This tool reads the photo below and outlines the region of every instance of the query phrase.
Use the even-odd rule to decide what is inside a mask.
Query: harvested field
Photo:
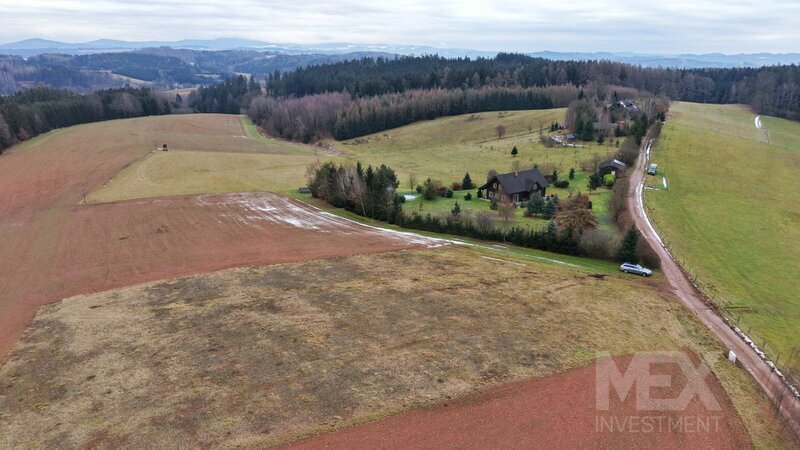
[[[605,360],[561,374],[510,384],[456,401],[307,439],[285,447],[293,449],[356,449],[395,448],[480,449],[501,447],[555,449],[594,448],[676,448],[743,449],[751,446],[747,433],[715,378],[709,375],[704,381],[713,398],[723,400],[716,403],[710,401],[708,406],[695,396],[685,409],[678,411],[642,411],[637,408],[638,397],[635,388],[623,401],[611,394],[608,410],[598,411],[596,399],[597,388],[603,386],[597,382],[597,372],[612,363],[623,372],[630,367],[633,358],[628,356]],[[682,358],[696,355],[674,354],[647,356],[653,366],[653,373],[676,380],[669,386],[658,391],[661,398],[677,398],[689,384],[680,367]],[[661,356],[675,360],[671,363],[662,362]]]
[[[743,372],[719,360],[723,350],[699,323],[667,295],[643,287],[651,281],[627,280],[615,275],[603,277],[569,267],[484,256],[481,249],[450,246],[441,248],[398,252],[237,269],[80,296],[43,307],[0,372],[0,442],[9,447],[63,446],[194,447],[238,446],[257,447],[281,443],[430,405],[441,406],[414,414],[437,416],[435,424],[469,430],[476,446],[502,431],[547,433],[570,434],[562,425],[584,423],[594,387],[586,382],[586,369],[499,389],[482,400],[470,400],[472,394],[510,382],[542,377],[589,365],[604,350],[618,356],[642,351],[687,349],[710,363],[714,373],[706,379],[722,406],[721,446],[747,447],[750,440],[767,447],[792,445],[768,410],[763,396]],[[669,433],[638,438],[642,444],[702,445],[717,437]],[[415,445],[399,417],[386,425],[399,444]],[[517,393],[526,393],[512,411],[530,406],[520,420],[492,409],[511,407]],[[612,447],[631,445],[637,436],[597,436]],[[589,445],[590,436],[562,436],[564,444]],[[489,405],[488,414],[475,419],[472,402]],[[454,403],[465,413],[454,418],[445,412]],[[581,413],[575,420],[567,417],[571,404]],[[706,414],[692,406],[687,413]],[[543,407],[554,407],[556,417]]]
[[[156,143],[167,143],[172,148],[220,151],[286,153],[281,143],[271,146],[243,136],[241,122],[237,116],[187,115],[114,121],[70,128],[48,134],[10,150],[0,160],[0,256],[0,361],[30,322],[38,306],[76,294],[93,292],[142,282],[244,265],[294,261],[428,245],[417,238],[409,239],[408,235],[380,231],[320,212],[301,203],[271,194],[160,198],[108,204],[84,204],[82,197],[108,181],[117,172],[151,151]]]

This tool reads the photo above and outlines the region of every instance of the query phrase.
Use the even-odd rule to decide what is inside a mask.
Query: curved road
[[[747,343],[712,309],[681,267],[674,259],[653,227],[646,213],[643,202],[643,190],[645,169],[649,161],[650,148],[655,140],[649,136],[643,140],[636,166],[629,176],[629,185],[628,206],[632,214],[636,226],[658,255],[661,262],[661,267],[674,293],[685,307],[697,316],[717,337],[727,348],[733,350],[741,364],[754,378],[779,410],[795,433],[800,437],[800,400],[796,399],[783,382]]]

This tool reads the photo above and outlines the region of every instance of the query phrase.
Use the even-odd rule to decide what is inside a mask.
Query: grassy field
[[[558,169],[563,180],[571,167],[580,170],[580,164],[596,155],[608,155],[617,149],[611,144],[569,148],[562,147],[548,148],[538,142],[540,126],[544,128],[546,135],[549,125],[554,121],[563,121],[565,110],[561,109],[545,110],[500,112],[491,112],[443,118],[420,122],[407,126],[346,141],[330,143],[341,152],[353,158],[372,164],[384,163],[398,171],[402,188],[409,188],[407,181],[409,173],[416,174],[418,184],[429,177],[439,180],[448,185],[455,181],[461,182],[465,172],[470,172],[473,182],[480,184],[484,181],[488,171],[510,172],[513,161],[518,161],[523,170],[538,164],[541,169]],[[508,134],[501,139],[496,138],[495,126],[503,124]],[[582,174],[573,185],[585,191],[586,182]],[[519,154],[515,159],[510,153],[515,144],[518,148]]]
[[[605,351],[617,356],[639,351],[689,349],[707,358],[756,445],[771,448],[791,447],[791,442],[769,411],[765,398],[745,372],[721,361],[723,350],[704,327],[669,296],[659,280],[608,276],[545,261],[536,262],[475,247],[449,247],[238,269],[154,283],[69,299],[43,308],[1,372],[0,435],[10,447],[55,446],[263,446],[390,415],[420,406],[443,403],[487,387],[585,366]]]
[[[228,116],[221,126],[216,126],[216,134],[204,137],[205,142],[196,142],[194,137],[186,139],[194,129],[186,125],[194,123],[203,116],[186,116],[180,119],[185,128],[179,134],[157,138],[173,144],[168,152],[154,150],[121,171],[100,188],[89,195],[87,200],[92,203],[102,203],[140,198],[211,193],[263,191],[285,192],[305,185],[305,168],[316,159],[315,148],[266,138],[260,134],[253,123],[245,117]]]
[[[307,166],[317,159],[312,155],[300,155],[218,152],[171,151],[167,152],[153,152],[116,175],[113,179],[88,197],[89,202],[100,203],[141,198],[221,192],[250,192],[267,191],[282,192],[295,189],[306,184],[304,173]]]
[[[344,142],[327,142],[325,147],[306,146],[263,137],[247,117],[229,120],[218,136],[193,148],[183,144],[166,152],[154,151],[128,167],[87,198],[89,202],[99,203],[162,196],[249,191],[266,191],[289,193],[306,184],[305,168],[314,160],[332,160],[344,163],[358,160],[373,165],[387,164],[398,172],[402,192],[408,192],[408,173],[416,174],[418,184],[431,177],[449,185],[454,181],[460,182],[466,172],[470,172],[474,183],[481,184],[489,170],[510,171],[512,162],[517,161],[523,169],[538,165],[546,174],[559,170],[561,180],[566,178],[571,167],[577,170],[567,189],[550,187],[547,192],[565,199],[573,192],[586,191],[588,173],[580,170],[581,164],[598,155],[609,155],[617,149],[611,144],[569,148],[548,148],[538,143],[539,127],[548,127],[551,122],[563,119],[564,109],[551,110],[480,113],[428,121]],[[611,191],[602,189],[592,195],[594,210],[601,220],[601,227],[612,228],[606,215]],[[438,199],[423,203],[423,213],[449,212],[453,204],[451,199]],[[514,220],[505,226],[544,227],[545,220],[523,218],[523,209],[518,209]],[[472,202],[463,202],[464,191],[457,196],[465,209],[488,210],[488,204],[478,200],[474,190]],[[507,136],[498,140],[494,129],[499,123],[507,127]],[[406,204],[407,211],[419,210],[419,199]],[[520,152],[516,159],[509,154],[515,144]],[[154,149],[162,139],[169,143],[168,137],[154,137]],[[182,121],[188,124],[194,119],[187,116]]]
[[[666,124],[652,156],[653,161],[668,172],[669,191],[646,191],[646,203],[659,231],[688,269],[706,285],[706,290],[728,309],[734,318],[740,317],[746,330],[759,337],[758,344],[768,341],[768,354],[785,356],[800,342],[800,299],[797,295],[796,283],[800,276],[800,184],[797,180],[800,167],[800,123],[764,117],[762,121],[773,144],[764,143],[765,130],[755,129],[753,113],[741,106],[719,106],[676,103],[671,108],[673,116]]]

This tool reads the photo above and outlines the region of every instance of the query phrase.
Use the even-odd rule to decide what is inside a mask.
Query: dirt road
[[[685,307],[697,316],[718,338],[728,348],[734,351],[744,368],[752,375],[782,414],[796,434],[800,437],[800,401],[795,398],[782,381],[748,344],[744,342],[706,302],[703,296],[694,285],[688,276],[673,258],[647,216],[643,198],[644,173],[649,160],[651,147],[655,141],[648,136],[643,142],[636,166],[630,173],[628,204],[636,225],[658,255],[661,262],[661,267],[673,291]]]

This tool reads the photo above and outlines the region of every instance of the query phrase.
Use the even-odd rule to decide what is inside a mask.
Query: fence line
[[[771,367],[776,374],[787,386],[796,400],[800,400],[800,374],[791,372],[800,366],[800,348],[792,350],[790,354],[786,355],[782,358],[776,347],[774,358],[767,355],[769,343],[767,337],[761,336],[752,330],[752,325],[747,323],[730,307],[730,303],[721,298],[717,298],[718,292],[711,283],[705,283],[699,279],[697,272],[690,269],[684,260],[679,258],[675,251],[663,235],[660,234],[664,247],[670,255],[679,265],[689,278],[706,301],[735,332]],[[653,216],[648,214],[649,219],[654,228],[659,229],[658,222]],[[643,193],[642,200],[646,215],[647,213]],[[786,364],[779,366],[783,360]]]

